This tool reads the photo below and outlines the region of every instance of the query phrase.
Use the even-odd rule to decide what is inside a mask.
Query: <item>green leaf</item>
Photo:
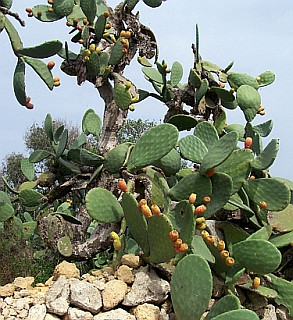
[[[18,52],[22,55],[28,56],[34,58],[46,58],[54,55],[58,53],[62,48],[62,43],[58,40],[51,40],[53,41],[48,41],[34,47],[27,47],[19,49]]]

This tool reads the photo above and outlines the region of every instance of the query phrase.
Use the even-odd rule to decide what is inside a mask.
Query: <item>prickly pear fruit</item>
[[[116,251],[119,251],[122,245],[120,239],[118,238],[117,240],[116,238],[113,242],[113,246]]]
[[[253,280],[252,285],[254,289],[257,289],[259,287],[260,283],[260,278],[259,277],[255,277]]]
[[[179,248],[175,247],[175,251],[178,253],[183,253],[187,251],[188,249],[188,245],[186,243],[182,243]]]
[[[209,244],[213,245],[215,242],[215,237],[211,235],[208,235],[205,239]]]
[[[182,239],[178,238],[177,240],[173,242],[173,243],[175,249],[179,249],[183,242],[182,243]]]
[[[264,201],[260,201],[259,203],[259,207],[262,209],[266,209],[267,207],[267,203]]]
[[[140,212],[141,210],[141,208],[142,206],[147,204],[147,200],[145,199],[141,199],[138,204],[138,208]]]
[[[197,215],[202,215],[206,210],[206,206],[204,205],[200,205],[195,208],[195,212],[193,212]]]
[[[201,223],[196,225],[196,229],[201,230],[207,229],[205,228],[207,227],[206,223]]]
[[[177,230],[172,230],[171,232],[170,230],[168,237],[169,235],[169,239],[173,242],[174,242],[179,238],[179,234]]]
[[[201,233],[202,238],[205,239],[209,236],[209,233],[205,230],[204,229]]]
[[[219,242],[218,240],[217,247],[220,252],[224,250],[225,248],[225,242],[222,240],[220,240]]]
[[[119,190],[121,190],[123,192],[127,192],[127,185],[124,179],[119,179],[118,182],[118,186]]]
[[[201,224],[206,222],[204,221],[206,221],[204,217],[200,217],[196,219],[196,224]]]
[[[152,214],[151,210],[147,204],[143,204],[145,205],[142,205],[140,210],[143,214],[144,216],[148,218],[152,216]]]
[[[211,198],[209,196],[205,196],[203,199],[203,203],[206,204],[210,202],[211,202]]]
[[[226,250],[222,250],[220,254],[221,258],[225,259],[229,257],[229,252]]]
[[[110,233],[110,237],[114,240],[120,239],[119,238],[119,237],[117,233],[113,231]]]
[[[162,215],[162,214],[159,207],[157,206],[159,205],[153,204],[151,206],[151,211],[153,215],[158,216]]]
[[[191,193],[189,197],[189,202],[190,204],[194,204],[194,203],[196,200],[197,195],[195,193]]]
[[[232,267],[234,265],[235,261],[232,257],[227,257],[225,260],[225,262],[227,266]]]
[[[206,177],[208,177],[208,178],[212,176],[215,172],[215,168],[211,168],[211,169],[205,172]]]
[[[54,68],[55,64],[55,62],[53,61],[49,61],[47,65],[48,69],[51,70]]]
[[[246,137],[245,142],[245,149],[249,149],[251,147],[252,143],[252,138],[250,137]]]

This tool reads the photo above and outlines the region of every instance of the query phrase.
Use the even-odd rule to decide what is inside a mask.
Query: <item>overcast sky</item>
[[[293,180],[292,159],[293,155],[292,94],[292,85],[289,80],[293,70],[293,1],[286,1],[270,0],[248,0],[244,1],[222,0],[168,0],[156,9],[152,9],[140,2],[136,9],[140,11],[141,21],[155,32],[160,50],[159,60],[165,59],[169,65],[178,60],[184,67],[184,82],[186,82],[189,71],[193,64],[191,45],[195,40],[195,23],[199,23],[200,35],[200,53],[203,59],[213,62],[224,68],[233,60],[235,61],[232,71],[245,73],[255,76],[267,70],[277,73],[275,83],[260,90],[262,98],[262,105],[266,107],[266,115],[262,117],[258,116],[252,123],[257,124],[273,118],[274,128],[270,136],[264,142],[264,146],[273,138],[280,138],[280,149],[277,159],[271,169],[271,174]],[[0,83],[1,105],[0,130],[1,137],[0,160],[12,152],[25,152],[22,136],[34,121],[41,124],[47,113],[51,113],[53,119],[65,118],[75,124],[80,124],[82,116],[88,108],[93,108],[102,116],[103,104],[92,84],[86,83],[78,87],[75,77],[69,77],[60,71],[59,66],[62,61],[58,58],[53,58],[57,65],[53,70],[53,75],[61,77],[61,86],[50,92],[34,72],[27,68],[26,75],[27,94],[32,97],[32,102],[35,106],[33,110],[28,110],[18,104],[15,98],[12,85],[12,78],[17,58],[13,55],[6,32],[1,32],[0,37]],[[56,39],[69,41],[68,29],[65,25],[65,19],[54,23],[41,23],[33,18],[27,18],[24,7],[31,7],[37,4],[46,4],[46,0],[30,0],[24,1],[14,0],[13,10],[19,13],[26,22],[26,27],[22,28],[17,22],[13,21],[19,32],[25,46],[34,46],[44,41]],[[128,116],[133,119],[139,118],[160,121],[166,111],[166,106],[150,99],[144,103],[135,105],[136,110]],[[148,88],[146,81],[144,81],[137,62],[133,61],[126,74],[140,88]],[[235,123],[246,124],[242,112],[238,109],[228,114],[228,124]],[[77,52],[79,47],[70,44],[70,50]],[[109,0],[108,5],[115,5],[119,1]]]

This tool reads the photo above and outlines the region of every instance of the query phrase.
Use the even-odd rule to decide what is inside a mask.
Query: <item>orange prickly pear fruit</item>
[[[203,203],[207,204],[207,203],[211,202],[211,198],[209,196],[205,196],[203,199]]]
[[[245,149],[249,149],[251,147],[252,143],[252,138],[251,137],[247,137],[245,140]]]
[[[201,233],[202,238],[205,239],[209,236],[209,233],[205,230],[204,229]]]
[[[88,24],[88,22],[87,18],[84,18],[83,20],[83,24],[86,25]]]
[[[222,240],[221,240],[217,243],[217,247],[220,252],[224,250],[225,248],[225,242]]]
[[[127,31],[123,30],[120,32],[120,37],[125,38],[126,32]]]
[[[32,8],[27,8],[25,9],[27,13],[31,13],[32,12]]]
[[[202,215],[206,210],[206,206],[204,205],[200,205],[196,207],[194,213],[197,215]]]
[[[254,180],[255,178],[255,176],[251,175],[248,180]]]
[[[107,18],[109,17],[109,11],[104,11],[104,17]]]
[[[147,200],[145,199],[141,199],[138,204],[138,208],[141,212],[141,208],[142,206],[147,204]]]
[[[181,247],[179,246],[181,246],[183,242],[182,243],[182,239],[178,238],[177,240],[173,242],[174,248],[176,249],[177,247],[177,249]]]
[[[188,249],[188,245],[186,243],[182,243],[179,248],[175,248],[175,251],[178,253],[183,253],[187,251]]]
[[[26,108],[29,109],[33,109],[34,105],[31,103],[26,103]]]
[[[229,256],[229,252],[226,250],[222,250],[220,253],[221,257],[224,259],[228,258]]]
[[[259,287],[260,283],[260,278],[259,277],[255,277],[253,280],[252,285],[254,289],[257,289]]]
[[[55,62],[53,61],[49,61],[47,65],[48,69],[51,70],[54,68],[55,64]]]
[[[118,182],[118,186],[119,190],[121,190],[123,192],[127,192],[127,185],[124,179],[119,179]]]
[[[206,171],[205,173],[206,177],[211,177],[215,172],[215,168],[211,168],[211,169]]]
[[[151,206],[151,210],[152,214],[158,216],[162,215],[162,214],[159,207],[155,204],[152,204]]]
[[[235,262],[235,260],[231,257],[227,257],[225,260],[226,265],[229,266],[233,266]]]
[[[195,193],[191,193],[189,197],[189,202],[190,204],[194,204],[196,200],[197,195]]]
[[[129,31],[125,31],[125,33],[124,37],[127,39],[129,39],[131,36],[131,32]]]
[[[144,216],[148,218],[152,216],[152,214],[151,210],[147,204],[145,204],[141,206],[141,212],[142,212]]]
[[[262,209],[266,209],[267,207],[267,203],[264,201],[260,201],[259,203],[259,207]]]
[[[171,241],[174,242],[179,238],[179,234],[177,230],[174,230],[170,231],[168,236]]]
[[[208,235],[205,239],[209,244],[213,245],[215,242],[215,237],[211,235]]]
[[[42,11],[38,11],[37,14],[38,17],[41,17],[42,15]]]
[[[128,50],[125,48],[123,48],[122,51],[124,54],[127,54]]]

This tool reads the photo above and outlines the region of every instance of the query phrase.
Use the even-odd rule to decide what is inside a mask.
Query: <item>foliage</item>
[[[139,246],[143,260],[152,263],[169,263],[175,267],[171,282],[171,296],[177,319],[200,319],[210,299],[212,290],[212,273],[218,274],[225,282],[227,292],[236,295],[237,281],[244,273],[248,281],[242,286],[261,295],[275,298],[292,310],[285,293],[292,291],[292,283],[280,281],[270,274],[283,269],[282,254],[276,244],[286,247],[292,243],[292,236],[283,237],[283,232],[274,227],[276,220],[287,220],[287,212],[292,218],[292,182],[269,176],[269,169],[278,154],[279,140],[273,139],[263,149],[262,138],[268,136],[272,129],[272,119],[258,125],[253,124],[254,118],[266,115],[261,104],[260,88],[272,84],[276,76],[270,71],[254,76],[231,71],[233,62],[224,68],[201,58],[199,47],[199,30],[196,26],[196,43],[192,46],[194,61],[186,81],[181,83],[184,74],[182,65],[176,60],[169,68],[165,60],[158,61],[157,45],[153,32],[144,28],[133,11],[138,1],[124,1],[123,5],[110,10],[103,1],[82,1],[54,2],[52,6],[38,5],[28,11],[41,22],[51,22],[65,18],[73,34],[72,41],[81,45],[80,53],[69,52],[67,42],[62,49],[59,41],[50,41],[34,47],[24,48],[16,30],[6,15],[2,15],[2,23],[11,40],[11,44],[18,61],[14,76],[14,91],[19,104],[33,108],[25,92],[25,66],[30,65],[51,90],[60,83],[53,79],[49,69],[40,59],[57,54],[64,59],[61,69],[67,74],[76,76],[79,85],[86,80],[94,84],[105,104],[103,122],[93,109],[87,110],[82,119],[82,132],[69,143],[69,131],[63,125],[55,126],[51,115],[47,114],[43,128],[50,145],[33,151],[22,167],[22,171],[28,180],[16,190],[10,187],[14,201],[4,193],[0,194],[0,222],[15,224],[29,238],[38,234],[47,245],[64,256],[74,258],[94,258],[95,266],[101,266],[112,258],[114,268],[118,265],[123,253],[137,251]],[[145,121],[131,122],[118,134],[127,117],[128,110],[134,111],[134,104],[150,97],[155,98],[169,108],[161,125]],[[209,317],[213,319],[257,319],[256,314],[249,310],[242,310],[238,298],[223,298],[212,309]],[[137,54],[143,77],[152,84],[153,91],[138,89],[124,74],[124,69]],[[246,120],[246,126],[228,124],[225,109],[240,111]],[[207,227],[209,220],[220,219],[225,239],[219,239]],[[38,179],[34,174],[34,165],[46,159],[51,165]],[[99,142],[94,150],[87,150],[86,143],[92,135]],[[227,219],[227,212],[242,218],[240,226]],[[160,7],[162,0],[142,0],[149,7]],[[189,168],[181,169],[182,158],[193,165]],[[48,187],[46,194],[39,193],[37,187]],[[96,240],[101,246],[93,249],[92,242]],[[188,131],[185,136],[179,138],[179,131]],[[253,280],[262,277],[261,286]],[[274,222],[270,221],[273,212]]]
[[[7,155],[3,162],[2,163],[1,175],[6,179],[11,187],[17,189],[22,183],[26,181],[26,177],[25,176],[22,172],[20,168],[21,166],[21,161],[24,157],[22,154],[18,153],[19,154],[13,153],[8,155]]]

